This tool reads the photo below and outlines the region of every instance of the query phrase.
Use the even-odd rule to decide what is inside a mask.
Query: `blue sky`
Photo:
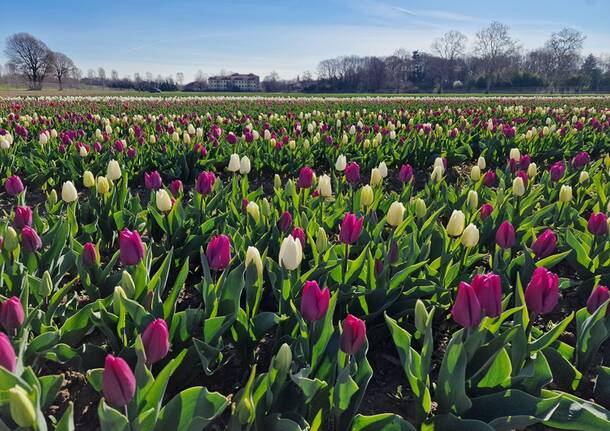
[[[84,73],[90,68],[104,67],[108,73],[114,68],[121,75],[150,72],[165,75],[183,72],[189,81],[199,69],[210,75],[222,70],[257,73],[263,76],[274,70],[284,77],[293,77],[307,70],[315,73],[319,61],[333,56],[349,54],[368,55],[388,55],[399,48],[429,50],[433,40],[449,29],[457,29],[465,33],[472,43],[475,32],[495,19],[510,25],[513,36],[527,49],[542,45],[550,33],[568,25],[587,34],[584,50],[598,54],[610,52],[610,0],[508,0],[502,1],[480,0],[270,0],[266,1],[228,0],[183,0],[179,1],[125,0],[26,0],[18,1],[0,0],[0,40],[13,33],[23,31],[32,33],[47,43],[52,49],[63,52],[72,58]],[[5,62],[4,54],[0,52],[0,64]]]

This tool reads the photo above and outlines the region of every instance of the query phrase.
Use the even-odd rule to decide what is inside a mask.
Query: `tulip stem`
[[[343,283],[344,285],[347,281],[347,270],[348,264],[349,248],[349,244],[345,243],[345,251],[343,261]]]

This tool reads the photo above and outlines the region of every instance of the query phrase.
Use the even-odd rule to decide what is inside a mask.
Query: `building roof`
[[[228,75],[222,75],[214,76],[207,78],[210,80],[254,80],[259,79],[259,76],[252,73],[246,74],[232,73],[234,74]]]

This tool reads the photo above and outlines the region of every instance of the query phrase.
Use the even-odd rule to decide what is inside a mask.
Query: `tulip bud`
[[[278,259],[280,266],[281,266],[289,270],[294,270],[299,267],[303,257],[302,246],[300,240],[296,239],[292,236],[288,235],[283,241],[280,248]]]
[[[19,243],[18,235],[14,228],[9,226],[6,230],[3,240],[3,248],[10,252],[12,252],[16,248]]]
[[[142,243],[140,235],[136,230],[131,231],[125,228],[121,232],[119,236],[120,256],[120,260],[123,265],[137,265],[144,257],[145,252],[143,243]]]
[[[477,161],[477,165],[481,171],[485,169],[486,167],[486,161],[484,157],[482,156],[480,156]]]
[[[124,270],[122,274],[120,282],[120,286],[123,292],[129,298],[133,298],[135,294],[136,289],[134,280],[129,272]]]
[[[102,387],[104,396],[107,403],[111,406],[117,408],[123,407],[131,401],[135,393],[136,387],[135,377],[125,360],[119,357],[115,357],[111,355],[106,355],[104,370],[102,376]]]
[[[515,230],[512,224],[507,220],[501,224],[496,233],[496,243],[503,249],[509,249],[513,247],[516,243],[516,239]]]
[[[58,198],[56,190],[52,189],[47,198],[49,205],[53,206],[57,203],[58,199]]]
[[[473,278],[471,286],[474,290],[484,315],[491,317],[498,317],[502,311],[502,295],[501,280],[500,276],[492,273],[487,274],[478,274]]]
[[[553,310],[557,304],[559,297],[558,276],[543,267],[539,267],[535,269],[532,277],[525,291],[525,298],[528,309],[537,314],[542,315],[547,314]]]
[[[148,325],[142,334],[142,341],[144,346],[146,357],[147,364],[153,364],[164,358],[169,351],[169,333],[167,323],[162,319],[156,319]]]
[[[472,181],[477,181],[479,180],[481,176],[481,172],[480,168],[476,165],[471,168],[470,177]]]
[[[77,191],[74,185],[71,181],[67,181],[63,184],[61,194],[63,202],[70,203],[75,201],[79,198],[78,197]]]
[[[464,328],[476,327],[481,322],[481,306],[473,287],[467,283],[461,282],[458,288],[457,294],[451,312],[454,321]]]
[[[521,157],[521,156],[520,152],[518,148],[512,148],[510,151],[509,155],[509,159],[516,161],[514,162],[519,162]]]
[[[400,169],[399,172],[398,178],[400,182],[404,184],[412,180],[413,176],[413,168],[408,164],[403,164]]]
[[[528,177],[533,179],[534,178],[536,177],[538,171],[537,170],[537,166],[534,162],[530,163],[527,169],[527,173]]]
[[[464,246],[469,248],[477,245],[479,241],[479,233],[478,229],[475,225],[471,223],[464,230],[461,237],[461,242]]]
[[[337,157],[335,165],[335,169],[340,172],[344,171],[345,170],[347,165],[347,161],[346,156],[345,156],[341,154]]]
[[[20,386],[14,386],[8,390],[8,398],[11,417],[18,426],[22,428],[32,428],[36,423],[36,414],[34,406],[26,391]]]
[[[107,167],[107,171],[106,176],[110,181],[114,181],[120,179],[122,175],[121,168],[119,164],[116,160],[110,160]]]
[[[572,199],[572,190],[571,186],[566,185],[562,185],[559,194],[559,202],[564,203],[570,202]]]
[[[321,196],[325,198],[328,198],[332,196],[332,193],[331,180],[329,176],[325,174],[320,177],[318,181],[318,189]]]
[[[587,309],[590,314],[592,314],[601,306],[610,299],[610,294],[609,289],[605,286],[600,285],[594,288],[590,296],[587,301]]]
[[[172,208],[172,200],[168,192],[164,189],[158,189],[155,195],[155,201],[157,209],[162,212],[169,212]]]
[[[277,189],[281,188],[282,183],[281,180],[280,176],[277,174],[275,174],[274,177],[274,187]]]
[[[582,184],[588,182],[589,178],[589,172],[582,170],[579,176],[579,183]]]
[[[472,210],[478,208],[478,195],[476,191],[472,190],[471,189],[468,193],[467,198],[468,207]]]
[[[95,244],[88,242],[83,246],[83,250],[81,256],[82,262],[85,267],[91,267],[97,263],[97,250]]]
[[[11,196],[16,196],[21,193],[25,190],[25,188],[19,176],[15,175],[11,175],[13,176],[7,178],[4,184],[6,193]]]
[[[351,314],[347,314],[349,315],[343,320],[341,337],[340,340],[340,347],[343,352],[349,355],[353,355],[359,352],[366,340],[366,327],[364,322]]]
[[[196,180],[195,188],[198,193],[204,196],[211,193],[214,184],[216,180],[216,175],[212,172],[202,171],[198,176]]]
[[[258,204],[255,203],[257,202],[251,201],[247,204],[246,208],[246,212],[253,218],[256,223],[258,223],[260,219],[260,210]]]
[[[535,254],[538,259],[542,259],[551,255],[555,250],[557,242],[557,238],[555,234],[551,229],[548,229],[540,235],[533,243],[531,247]]]
[[[415,328],[421,333],[425,333],[426,329],[428,317],[428,313],[423,302],[418,299],[415,306]]]
[[[284,211],[280,217],[278,221],[278,227],[282,232],[286,233],[290,231],[292,224],[292,216],[289,211]]]
[[[104,195],[108,193],[110,189],[110,185],[108,179],[105,177],[101,176],[97,178],[96,186],[96,190],[99,194]]]
[[[292,362],[292,352],[290,347],[287,343],[283,343],[280,347],[277,354],[273,359],[273,368],[278,370],[278,374],[283,375],[287,374],[290,369]]]
[[[92,172],[88,170],[84,172],[83,177],[83,185],[87,188],[91,188],[95,186],[95,178]]]
[[[460,210],[453,210],[450,218],[447,224],[446,229],[448,235],[453,237],[457,237],[461,235],[464,230],[465,221],[465,217],[464,213]]]
[[[431,181],[435,182],[439,182],[442,180],[444,173],[444,169],[442,166],[438,165],[433,168],[433,170],[431,174]]]
[[[374,197],[374,193],[372,188],[370,185],[366,185],[361,188],[360,197],[360,202],[363,207],[367,207],[372,204]]]
[[[522,178],[520,177],[515,177],[513,181],[512,190],[513,194],[516,196],[520,197],[524,195],[525,193],[525,186]]]
[[[388,175],[388,169],[386,164],[383,160],[378,166],[378,169],[382,177],[382,178],[386,178]]]
[[[352,244],[356,243],[361,233],[364,220],[364,217],[357,218],[354,214],[346,213],[342,222],[339,237],[340,241],[345,244]]]
[[[239,155],[234,153],[230,157],[229,163],[227,169],[231,172],[236,172],[240,170],[240,160]]]
[[[25,317],[23,307],[18,297],[14,296],[4,301],[0,306],[0,323],[5,330],[9,333],[13,333],[22,326]]]
[[[42,276],[40,286],[40,293],[43,297],[47,297],[52,293],[54,285],[50,274],[49,271],[45,271]]]
[[[427,211],[427,207],[425,201],[421,198],[415,198],[413,202],[414,202],[415,210],[416,217],[421,219],[422,218],[426,215]]]
[[[291,196],[296,190],[295,185],[292,179],[288,179],[285,184],[284,189],[285,193],[287,196]]]
[[[0,331],[0,366],[11,372],[14,372],[16,368],[16,355],[13,347],[8,336],[4,333]]]
[[[300,312],[304,319],[310,322],[316,321],[324,318],[328,308],[330,296],[329,288],[321,289],[316,281],[306,281],[303,288],[300,306]]]
[[[370,183],[371,186],[377,186],[381,184],[383,180],[383,176],[378,168],[373,168],[371,172]]]
[[[316,239],[316,248],[318,252],[318,253],[322,253],[326,251],[328,248],[328,240],[327,235],[325,231],[322,227],[319,227],[317,232]]]
[[[208,244],[206,250],[206,256],[208,264],[211,269],[219,271],[225,269],[229,264],[231,260],[231,243],[229,237],[223,233],[212,238]]]
[[[587,228],[590,233],[596,236],[602,236],[608,234],[608,219],[604,213],[599,212],[597,213],[592,213],[588,221]]]
[[[405,209],[404,205],[401,202],[395,201],[390,206],[387,213],[386,218],[387,223],[392,227],[396,227],[402,223],[403,221]]]

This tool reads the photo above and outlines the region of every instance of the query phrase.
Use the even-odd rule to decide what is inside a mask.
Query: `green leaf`
[[[370,416],[356,415],[352,427],[352,431],[415,431],[415,428],[400,416],[394,414],[386,413]]]
[[[223,412],[229,403],[227,398],[216,392],[209,392],[205,387],[191,387],[181,392],[169,401],[166,406],[161,409],[154,431],[196,431],[203,430],[216,418]]]
[[[101,431],[131,431],[130,423],[127,417],[117,410],[107,405],[103,398],[100,402],[98,409],[98,413]]]
[[[436,395],[440,412],[453,412],[459,414],[471,408],[471,402],[466,393],[466,375],[467,357],[463,342],[462,343],[463,329],[454,333],[447,347],[441,366],[438,379]]]

